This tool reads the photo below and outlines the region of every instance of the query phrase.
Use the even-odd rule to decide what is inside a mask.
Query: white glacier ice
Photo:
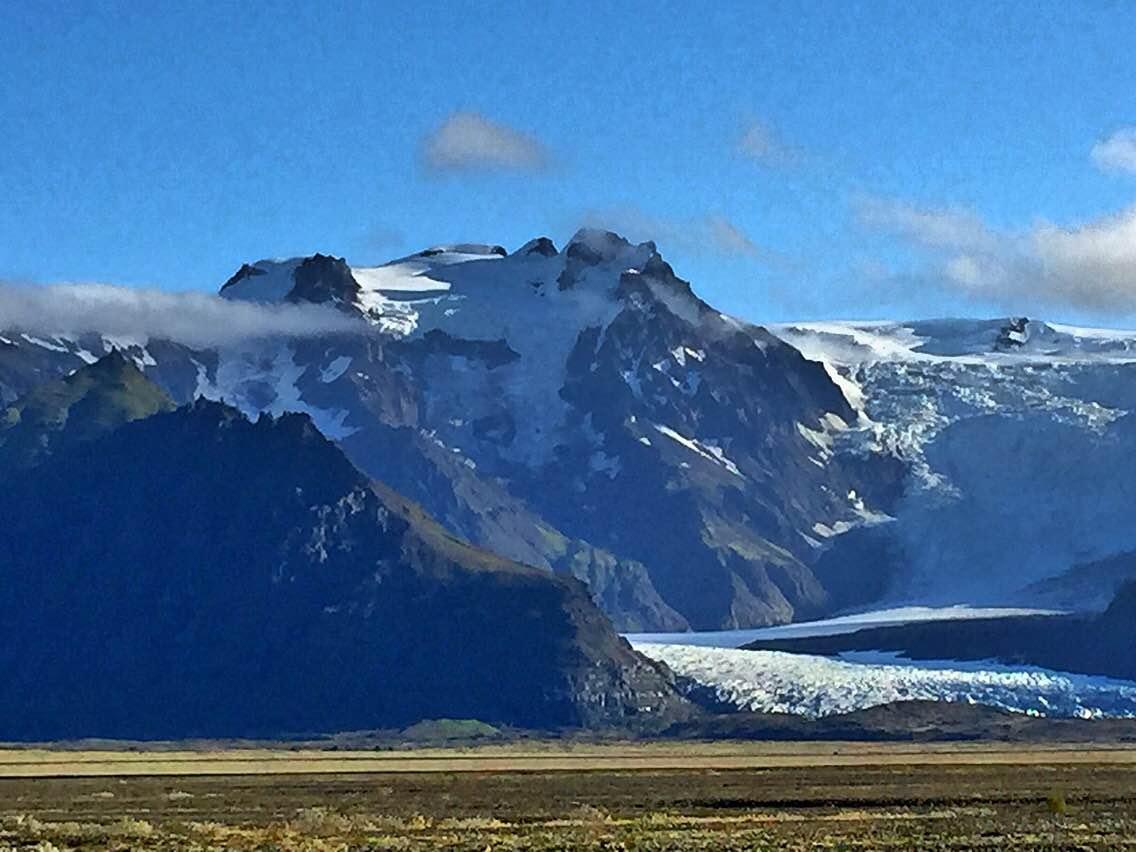
[[[1039,716],[1091,718],[1109,716],[1136,717],[1136,683],[1029,667],[1004,666],[996,663],[910,662],[889,654],[848,654],[835,658],[777,652],[642,642],[633,642],[636,651],[667,664],[677,675],[690,679],[711,690],[718,700],[743,710],[795,714],[814,718],[853,711],[892,702],[918,699],[981,704]]]

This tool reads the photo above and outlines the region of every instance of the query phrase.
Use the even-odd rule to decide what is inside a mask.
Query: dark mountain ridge
[[[0,568],[5,592],[0,597],[0,734],[6,738],[250,736],[387,727],[435,717],[465,717],[532,728],[620,725],[683,715],[687,704],[674,692],[667,671],[633,652],[590,601],[584,585],[506,560],[453,539],[411,502],[360,474],[304,415],[265,416],[253,423],[223,403],[202,402],[125,424],[107,434],[61,450],[33,469],[10,476],[0,497]]]

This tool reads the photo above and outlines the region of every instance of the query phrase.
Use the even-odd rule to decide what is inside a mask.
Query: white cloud
[[[1136,173],[1136,127],[1126,127],[1117,131],[1107,138],[1096,143],[1091,150],[1091,157],[1096,166],[1105,171],[1118,171]]]
[[[533,136],[496,122],[476,112],[463,111],[453,113],[422,141],[422,155],[425,166],[434,173],[503,170],[534,172],[542,170],[550,164],[551,157],[545,146]]]
[[[870,227],[895,233],[921,245],[932,248],[990,249],[997,240],[975,213],[958,209],[921,207],[897,200],[860,195],[854,202],[855,213],[861,223]]]
[[[168,339],[196,348],[222,346],[250,339],[272,336],[307,337],[338,333],[365,333],[369,327],[364,321],[330,307],[310,304],[265,304],[227,300],[207,293],[158,291],[103,284],[26,285],[0,282],[0,328],[46,335],[96,332],[117,337]]]
[[[776,132],[767,125],[758,121],[752,121],[745,126],[736,148],[743,156],[765,165],[778,166],[790,165],[800,158],[800,152],[783,141]]]
[[[652,240],[664,249],[668,247],[694,254],[760,258],[765,254],[753,240],[736,224],[720,214],[707,214],[687,220],[671,220],[651,215],[634,206],[623,206],[591,211],[582,218],[585,226],[615,231],[634,242]]]
[[[1020,231],[994,230],[971,212],[949,208],[926,208],[884,199],[864,199],[856,206],[860,223],[894,234],[927,252],[933,280],[978,299],[1019,307],[1053,306],[1100,313],[1136,311],[1136,205],[1115,215],[1070,227],[1042,222]]]
[[[1118,215],[1096,221],[1071,229],[1045,224],[1035,229],[1032,234],[1033,251],[1039,262],[1044,282],[1062,289],[1077,301],[1088,307],[1102,309],[1136,309],[1136,207],[1132,207]]]

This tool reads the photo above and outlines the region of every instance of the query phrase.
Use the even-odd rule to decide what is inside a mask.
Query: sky
[[[322,252],[369,265],[448,241],[499,243],[511,249],[540,234],[562,245],[581,224],[610,228],[637,240],[653,238],[680,275],[717,308],[757,321],[1021,314],[1104,325],[1136,323],[1136,2],[791,2],[483,4],[195,1],[187,4],[76,3],[0,3],[0,279],[22,283],[105,282],[137,287],[212,292],[244,261]]]

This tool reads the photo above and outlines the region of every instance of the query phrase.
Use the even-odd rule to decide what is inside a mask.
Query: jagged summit
[[[325,303],[361,313],[384,331],[404,335],[433,328],[421,321],[436,312],[427,302],[447,301],[446,310],[458,310],[469,316],[470,299],[481,302],[491,290],[493,305],[482,306],[504,321],[519,319],[510,315],[528,313],[532,296],[546,300],[538,307],[543,314],[553,309],[566,322],[574,310],[563,304],[599,296],[617,301],[627,295],[627,288],[620,286],[620,276],[627,273],[650,275],[687,299],[693,298],[688,284],[680,281],[659,254],[653,242],[634,244],[614,232],[587,228],[579,230],[559,252],[550,237],[535,237],[511,254],[498,244],[462,243],[435,246],[377,266],[350,266],[345,259],[322,254],[285,260],[265,260],[243,265],[220,289],[225,298],[263,302],[304,302]],[[581,287],[580,298],[549,299],[551,291],[571,291]],[[594,303],[582,320],[593,322]],[[498,303],[502,294],[508,298],[508,305]]]
[[[525,256],[531,254],[537,254],[546,257],[553,256],[559,253],[552,240],[548,237],[542,236],[529,241],[519,248],[514,254],[521,256]]]
[[[304,302],[349,307],[357,304],[360,287],[352,276],[350,268],[343,258],[317,253],[308,257],[283,260],[262,260],[252,264],[245,264],[221,286],[220,293],[224,298],[262,302]]]
[[[565,254],[570,257],[597,262],[609,261],[633,253],[649,257],[657,253],[657,247],[653,241],[648,241],[635,245],[617,233],[607,230],[587,227],[579,229],[565,247]]]
[[[549,258],[559,256],[595,264],[627,257],[632,264],[641,265],[658,251],[651,241],[635,245],[616,233],[598,229],[582,228],[572,237],[561,253],[549,236],[540,236],[528,241],[511,254],[502,245],[475,243],[439,244],[373,267],[349,267],[354,272],[363,272],[363,278],[375,278],[374,270],[399,270],[420,274],[437,267],[488,260],[536,257]],[[260,301],[305,300],[305,293],[295,291],[297,272],[303,267],[324,267],[344,259],[318,253],[311,256],[282,259],[264,259],[251,263],[244,263],[220,288],[222,295],[231,298]],[[403,289],[392,280],[375,282],[377,288]]]

